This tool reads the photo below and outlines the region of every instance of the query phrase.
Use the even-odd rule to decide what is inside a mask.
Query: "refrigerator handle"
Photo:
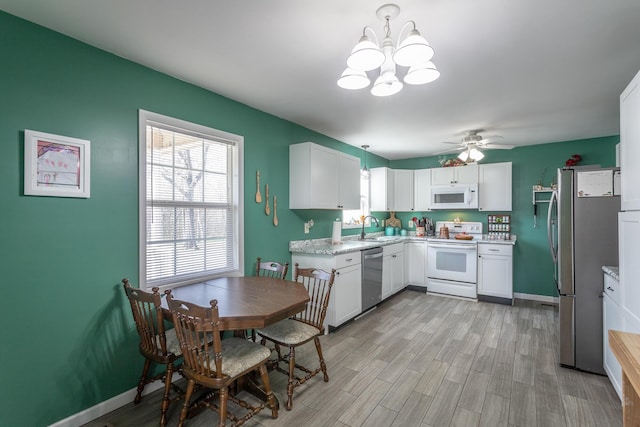
[[[556,263],[557,261],[557,252],[554,247],[553,236],[553,231],[552,216],[554,208],[554,204],[557,204],[557,191],[553,191],[551,197],[549,201],[548,213],[547,218],[547,235],[549,247],[553,262]]]

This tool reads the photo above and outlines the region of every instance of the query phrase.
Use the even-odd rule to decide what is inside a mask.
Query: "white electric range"
[[[435,236],[427,239],[427,292],[476,299],[477,295],[477,241],[482,238],[483,230],[483,223],[477,222],[437,221],[435,228]],[[449,239],[439,237],[443,226],[449,229]],[[470,240],[464,240],[456,239],[456,235],[472,236]]]

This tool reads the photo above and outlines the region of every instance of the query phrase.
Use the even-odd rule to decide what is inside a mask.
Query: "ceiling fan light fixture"
[[[381,66],[385,60],[385,55],[377,44],[370,40],[366,33],[368,27],[364,27],[363,34],[359,41],[353,49],[347,60],[347,66],[352,69],[363,72],[373,70]]]
[[[344,89],[353,90],[362,89],[368,86],[371,82],[366,73],[362,71],[358,71],[347,67],[340,77],[337,82],[338,86]]]
[[[415,23],[413,21],[409,21],[404,25],[413,24],[414,27],[409,34],[400,44],[393,54],[393,59],[396,64],[401,66],[410,67],[431,60],[435,53],[434,49],[429,45],[427,41],[423,38],[415,27]]]
[[[479,161],[483,159],[484,158],[484,154],[481,151],[474,147],[470,149],[469,157],[474,161]]]
[[[434,62],[428,61],[417,65],[411,66],[404,78],[404,82],[408,84],[415,85],[427,84],[435,80],[440,77],[440,72],[436,68]]]
[[[465,150],[458,155],[458,159],[459,159],[464,162],[466,162],[469,157],[469,150]]]

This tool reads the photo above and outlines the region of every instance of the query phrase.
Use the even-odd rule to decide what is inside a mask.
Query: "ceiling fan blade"
[[[454,148],[437,152],[433,153],[433,155],[438,155],[443,154],[454,153],[454,152],[463,150],[467,147],[460,147],[458,148]]]
[[[459,142],[443,141],[442,142],[442,143],[447,144],[457,145],[461,145],[463,143]]]
[[[490,149],[513,149],[515,146],[516,145],[506,144],[486,144],[481,148]]]
[[[497,135],[491,135],[489,136],[483,137],[482,140],[478,141],[480,144],[484,144],[491,143],[491,142],[503,139],[503,136]]]

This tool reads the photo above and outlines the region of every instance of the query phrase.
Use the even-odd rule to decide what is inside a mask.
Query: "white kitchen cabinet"
[[[404,288],[404,243],[396,243],[398,244],[387,245],[383,247],[382,287],[382,298],[383,300],[389,296],[394,294]]]
[[[431,169],[420,169],[418,170],[414,170],[414,211],[421,212],[430,211],[431,209],[430,195],[431,179]]]
[[[358,209],[360,205],[360,162],[359,158],[311,142],[289,145],[289,209]]]
[[[361,281],[362,277],[361,268],[361,252],[357,251],[333,256],[327,255],[299,254],[292,254],[292,264],[299,263],[300,268],[315,267],[330,272],[332,268],[336,268],[336,274],[325,321],[325,327],[329,329],[336,328],[361,313],[362,309]]]
[[[408,212],[414,210],[414,170],[394,169],[392,173],[394,174],[394,189],[392,210],[399,212]]]
[[[503,302],[511,304],[513,300],[513,246],[509,244],[485,243],[478,243],[478,279],[477,287],[478,299],[482,300],[482,296],[494,297],[490,301]]]
[[[371,197],[371,211],[413,211],[413,170],[396,170],[384,167],[374,168],[370,169]]]
[[[621,186],[622,191],[621,198],[621,210],[640,210],[640,170],[637,164],[637,160],[640,156],[640,73],[639,71],[620,96],[620,152]]]
[[[426,241],[407,241],[404,248],[405,258],[405,283],[407,286],[422,287],[426,290]]]
[[[640,250],[640,211],[619,212],[618,236],[619,238],[619,265],[621,296],[621,302],[622,308],[640,324],[640,286],[638,286],[638,279],[640,276],[640,264],[638,261],[638,254]]]
[[[619,296],[620,290],[618,282],[608,274],[604,274],[603,311],[603,361],[604,369],[619,397],[622,398],[621,386],[622,384],[622,372],[620,364],[609,346],[608,335],[608,330],[624,330],[624,320],[621,308],[619,304]]]
[[[512,162],[503,162],[501,163],[479,164],[478,169],[479,197],[479,204],[478,209],[481,211],[512,211]]]
[[[471,165],[450,167],[435,168],[431,169],[431,185],[444,185],[454,183],[459,183],[463,184],[470,183],[478,183],[478,164],[469,164]]]
[[[371,190],[370,205],[371,211],[389,211],[394,210],[390,207],[393,203],[394,179],[394,175],[391,169],[384,167],[370,169],[370,186]]]

